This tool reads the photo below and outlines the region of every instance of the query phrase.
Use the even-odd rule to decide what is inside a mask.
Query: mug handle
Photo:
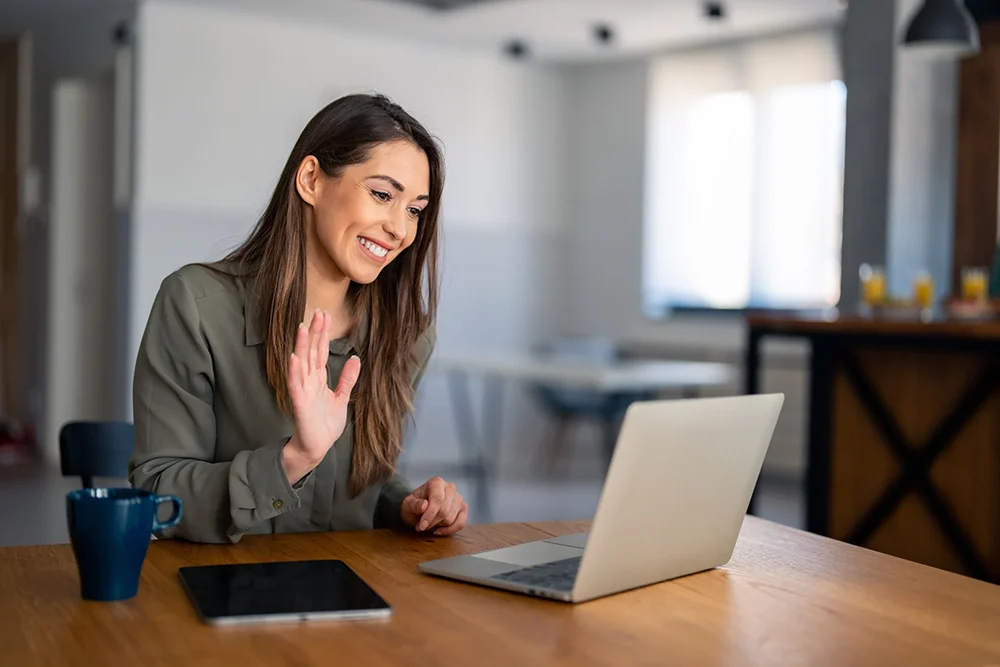
[[[166,521],[160,523],[154,514],[153,532],[159,532],[174,526],[179,522],[183,514],[181,501],[178,497],[170,495],[159,495],[154,498],[158,508],[161,503],[173,503],[174,507],[174,511]]]

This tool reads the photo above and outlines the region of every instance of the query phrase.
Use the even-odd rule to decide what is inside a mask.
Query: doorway
[[[0,416],[17,421],[23,417],[19,400],[17,353],[18,347],[18,263],[19,245],[18,232],[19,210],[18,195],[20,179],[19,174],[18,118],[19,102],[19,39],[0,40]]]

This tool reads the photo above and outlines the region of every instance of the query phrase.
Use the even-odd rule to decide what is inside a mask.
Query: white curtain
[[[841,81],[835,30],[829,29],[661,56],[653,65],[651,75],[644,253],[644,302],[653,311],[677,305],[728,308],[753,306],[808,307],[835,304],[839,296],[843,134],[845,93]]]

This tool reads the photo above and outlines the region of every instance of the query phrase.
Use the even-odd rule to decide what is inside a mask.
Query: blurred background
[[[93,0],[5,0],[0,7],[0,165],[3,325],[0,408],[5,420],[0,453],[0,497],[19,510],[0,519],[0,543],[66,541],[62,493],[76,483],[59,473],[58,428],[68,420],[131,420],[131,367],[159,281],[185,263],[218,258],[247,234],[261,211],[297,134],[317,109],[346,92],[375,91],[391,96],[442,140],[447,161],[442,244],[443,276],[437,350],[420,392],[402,466],[416,482],[439,473],[459,482],[478,522],[586,518],[594,511],[622,406],[637,398],[734,395],[744,392],[747,310],[816,311],[859,302],[859,265],[868,262],[884,271],[888,291],[906,291],[917,272],[948,292],[962,247],[991,259],[995,243],[999,115],[992,130],[965,141],[987,168],[970,179],[993,184],[993,210],[961,218],[961,99],[997,99],[997,78],[963,88],[962,68],[997,51],[984,28],[979,53],[926,57],[901,42],[923,0]],[[786,404],[763,470],[755,512],[788,525],[805,526],[810,345],[805,339],[770,340],[760,361],[759,390],[786,392]],[[996,3],[964,3],[979,26],[998,18]]]

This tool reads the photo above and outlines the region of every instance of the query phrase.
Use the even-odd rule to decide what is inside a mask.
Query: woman
[[[402,109],[382,96],[352,95],[333,102],[309,121],[292,151],[265,212],[247,240],[218,264],[185,266],[162,281],[140,347],[134,377],[135,450],[129,467],[133,486],[182,498],[183,521],[163,535],[203,542],[236,542],[245,534],[404,526],[438,535],[453,535],[465,525],[468,507],[453,486],[436,477],[414,490],[395,471],[412,397],[433,348],[436,301],[437,226],[443,183],[442,155],[428,132]]]

